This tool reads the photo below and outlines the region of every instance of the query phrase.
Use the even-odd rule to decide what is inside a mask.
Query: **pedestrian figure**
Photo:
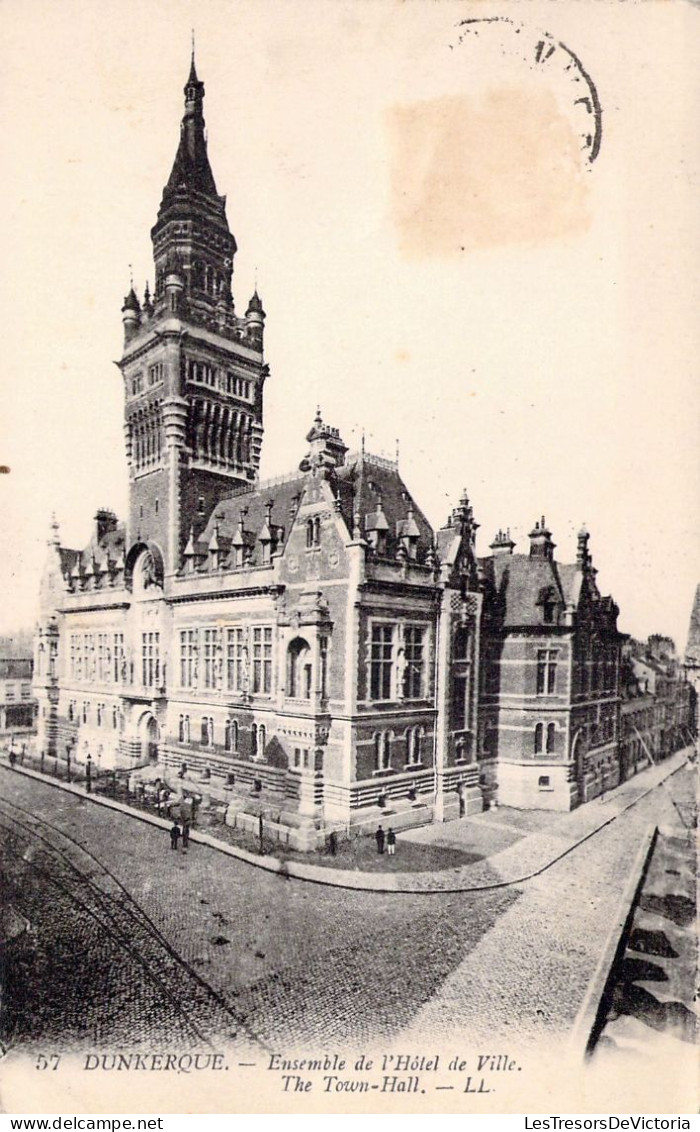
[[[16,761],[16,756],[14,750],[11,748],[9,752],[9,758],[10,768],[14,768]]]
[[[190,831],[189,823],[185,822],[183,825],[182,834],[182,847],[183,853],[187,851],[189,845]]]
[[[381,825],[379,825],[376,831],[375,836],[377,848],[377,852],[380,854],[384,854],[385,837],[385,833]]]
[[[171,850],[177,850],[179,840],[180,836],[180,828],[177,823],[174,823],[170,830],[170,842]]]
[[[335,856],[337,851],[337,835],[335,831],[331,831],[329,838],[329,851],[332,856]]]
[[[387,834],[387,839],[388,855],[395,855],[396,839],[396,835],[392,828],[389,828]]]

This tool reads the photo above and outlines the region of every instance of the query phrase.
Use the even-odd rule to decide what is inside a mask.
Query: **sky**
[[[0,633],[32,623],[50,521],[54,511],[64,545],[83,546],[96,510],[107,505],[124,515],[127,497],[120,386],[121,309],[132,269],[137,290],[153,277],[149,234],[177,146],[193,26],[212,166],[238,244],[233,295],[242,312],[256,282],[267,312],[264,478],[295,469],[317,406],[350,446],[394,456],[398,440],[402,476],[425,514],[439,526],[467,487],[480,528],[478,551],[483,555],[500,526],[527,552],[529,530],[545,514],[562,561],[573,561],[578,530],[585,522],[603,593],[612,593],[621,609],[620,629],[639,637],[669,633],[684,648],[695,585],[700,581],[700,11],[688,3],[234,0],[136,3],[4,0],[0,12],[4,57],[1,83],[3,377],[0,383]],[[595,85],[603,109],[600,152],[593,163],[583,143],[589,113],[560,46],[544,64],[536,64],[537,43],[565,44]]]

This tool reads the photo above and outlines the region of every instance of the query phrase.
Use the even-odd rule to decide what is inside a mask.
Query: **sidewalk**
[[[492,811],[470,818],[411,831],[410,840],[465,849],[471,839],[489,829],[512,828],[517,841],[475,863],[456,868],[417,873],[364,873],[354,870],[333,869],[305,862],[258,855],[197,830],[192,830],[191,839],[251,865],[281,876],[329,886],[373,892],[422,893],[452,893],[486,891],[521,883],[536,877],[605,827],[655,789],[686,762],[687,750],[676,753],[661,764],[648,768],[601,799],[596,799],[569,813],[557,815],[502,810]],[[165,830],[170,828],[171,822],[103,796],[88,794],[82,786],[68,783],[20,766],[11,770],[5,761],[0,766],[5,772],[24,775]],[[544,825],[533,832],[522,833],[522,824]],[[494,882],[494,869],[500,879]]]

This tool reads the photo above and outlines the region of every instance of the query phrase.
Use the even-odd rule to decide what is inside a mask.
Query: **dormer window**
[[[540,593],[538,603],[542,608],[542,619],[545,624],[554,624],[557,619],[557,593],[552,587],[548,587]]]

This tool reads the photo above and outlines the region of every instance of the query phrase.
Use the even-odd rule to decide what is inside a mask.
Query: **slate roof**
[[[123,558],[126,552],[125,543],[125,523],[117,523],[115,528],[104,533],[99,541],[95,532],[86,547],[80,550],[59,546],[58,551],[63,575],[72,574],[79,562],[83,573],[87,567],[92,567],[92,558],[94,557],[98,565],[105,563],[108,557],[113,563]]]
[[[159,221],[163,220],[163,215],[175,202],[176,195],[182,193],[188,194],[197,193],[209,198],[211,204],[224,216],[224,200],[218,194],[207,151],[202,104],[204,93],[204,84],[197,79],[193,63],[189,81],[185,90],[192,85],[195,89],[195,106],[193,112],[186,112],[182,122],[179,143],[169,179],[165,187],[159,212]]]
[[[386,524],[378,525],[387,532],[385,557],[395,558],[402,534],[416,538],[416,561],[423,561],[433,541],[433,529],[413,500],[395,465],[386,460],[364,453],[352,456],[333,473],[331,484],[340,504],[339,511],[347,529],[348,538],[352,537],[357,514],[363,536],[377,527],[377,514],[380,508]],[[213,509],[205,527],[196,540],[195,551],[200,560],[206,555],[216,531],[219,550],[223,557],[223,565],[230,564],[231,546],[247,545],[249,565],[259,565],[262,561],[262,543],[260,538],[268,519],[276,550],[284,549],[309,475],[301,472],[286,479],[263,482],[254,490],[242,488],[222,498]]]
[[[504,628],[525,627],[543,624],[543,604],[546,598],[555,602],[561,607],[569,602],[575,580],[575,567],[564,567],[564,578],[560,574],[560,568],[556,562],[547,558],[520,554],[503,554],[479,560],[485,577],[501,608]]]

